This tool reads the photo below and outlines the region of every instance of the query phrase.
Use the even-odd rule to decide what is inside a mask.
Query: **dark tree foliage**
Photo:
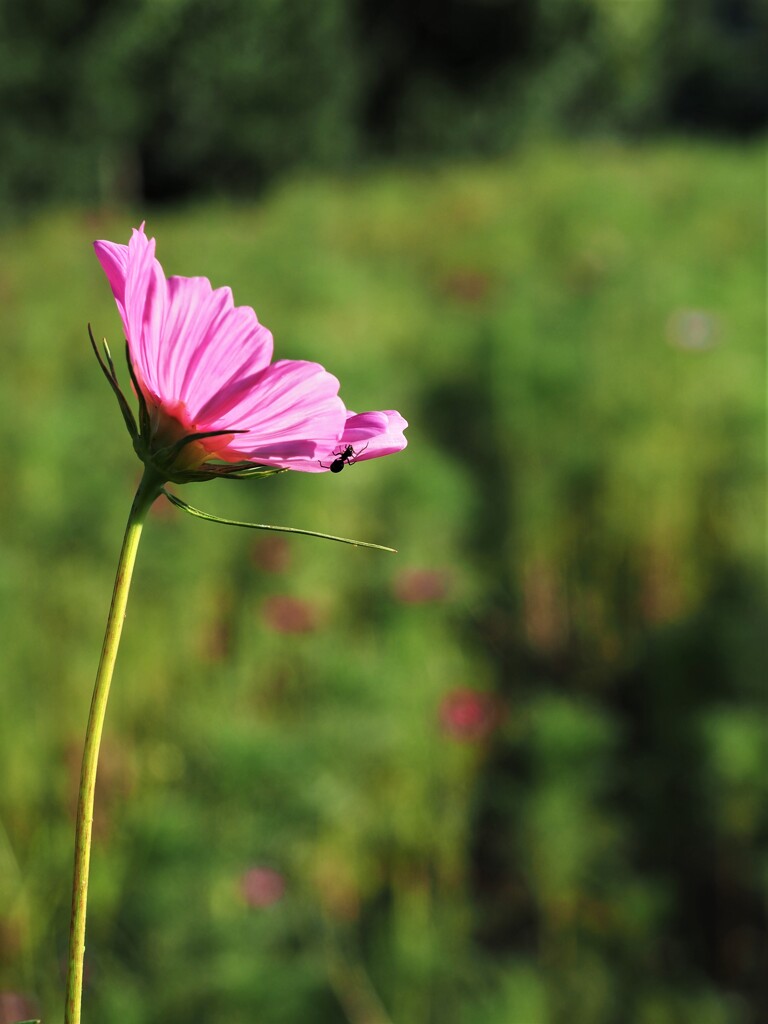
[[[384,5],[366,0],[357,0],[358,33],[367,57],[364,62],[365,85],[362,127],[372,147],[393,152],[403,143],[403,127],[419,117],[423,92],[432,90],[447,108],[442,118],[461,133],[456,117],[463,106],[465,121],[480,104],[488,106],[487,92],[499,75],[512,68],[518,88],[521,75],[530,67],[535,50],[536,12],[533,0],[511,3],[501,0],[478,3],[473,0],[416,0],[400,0]],[[418,148],[428,148],[435,136],[434,125],[416,124],[410,142]]]
[[[736,135],[763,130],[768,118],[768,75],[766,57],[768,50],[768,4],[757,0],[678,0],[667,9],[662,36],[664,87],[666,99],[666,115],[670,122],[694,129],[713,129],[729,134]]]
[[[287,167],[338,164],[349,158],[353,145],[353,107],[356,91],[356,63],[347,28],[344,4],[335,0],[316,6],[293,0],[278,4],[228,0],[212,5],[204,0],[190,0],[173,28],[159,74],[159,102],[149,111],[140,145],[148,196],[161,199],[201,191],[254,192]]]
[[[0,146],[3,156],[0,178],[0,199],[5,203],[25,202],[78,194],[78,179],[88,179],[89,169],[79,138],[84,126],[79,123],[75,99],[80,55],[93,25],[98,22],[100,2],[84,0],[35,0],[22,4],[4,0],[0,13]],[[94,183],[91,179],[83,191],[84,195],[93,193]]]
[[[53,200],[106,201],[145,197],[159,200],[220,192],[253,193],[286,169],[307,166],[341,167],[366,156],[449,155],[504,152],[532,134],[641,133],[678,128],[739,136],[764,130],[768,113],[764,55],[768,38],[768,7],[760,0],[670,0],[666,3],[606,4],[597,0],[399,0],[385,5],[366,0],[331,0],[315,6],[296,0],[223,0],[213,6],[200,0],[128,1],[124,0],[0,0],[0,201],[6,208]]]

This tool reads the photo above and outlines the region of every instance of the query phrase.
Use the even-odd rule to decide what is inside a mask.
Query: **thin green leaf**
[[[257,524],[232,520],[216,516],[195,508],[163,488],[163,493],[172,504],[193,516],[208,521],[245,528],[311,536],[359,547],[362,547],[396,553],[396,549],[378,544],[330,535],[324,533],[296,528],[263,524]]]

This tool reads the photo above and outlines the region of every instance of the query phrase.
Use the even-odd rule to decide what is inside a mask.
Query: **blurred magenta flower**
[[[439,283],[440,290],[447,296],[462,304],[473,305],[482,304],[489,296],[493,283],[492,279],[485,271],[468,268],[464,268],[453,271],[444,276]]]
[[[492,732],[499,720],[499,707],[492,695],[467,688],[458,688],[445,695],[440,705],[439,718],[444,732],[453,738],[468,741],[477,741],[485,738]]]
[[[252,563],[264,571],[273,574],[281,574],[287,571],[290,567],[292,555],[289,542],[283,537],[269,535],[256,541],[251,550]]]
[[[276,632],[290,634],[299,634],[313,632],[319,626],[319,616],[317,607],[307,600],[289,595],[273,595],[266,598],[263,605],[263,616],[269,626]]]
[[[720,325],[716,316],[706,310],[694,309],[680,309],[671,314],[667,323],[667,340],[673,346],[692,352],[705,351],[715,346],[720,339]]]
[[[181,481],[219,476],[253,475],[264,468],[322,472],[337,448],[351,444],[365,449],[359,457],[365,460],[404,449],[406,421],[396,412],[349,413],[338,395],[339,381],[318,363],[293,360],[273,361],[273,338],[250,307],[235,307],[230,288],[213,289],[207,278],[166,277],[155,255],[155,240],[146,237],[143,225],[133,233],[128,246],[106,241],[94,242],[96,254],[109,281],[123,322],[134,383],[141,406],[139,429],[119,391],[118,399],[139,456],[167,479]],[[116,387],[108,354],[110,382]]]
[[[14,1024],[14,1022],[36,1018],[39,1014],[39,1006],[36,1000],[24,994],[12,991],[1,991],[0,996],[0,1024]]]
[[[246,871],[242,876],[240,882],[241,893],[248,906],[259,908],[267,907],[279,901],[285,893],[285,881],[283,876],[273,869],[262,866],[254,866]]]
[[[397,575],[394,581],[394,594],[402,603],[415,604],[437,602],[446,598],[450,592],[452,580],[448,572],[440,569],[420,568],[411,567],[403,570]]]

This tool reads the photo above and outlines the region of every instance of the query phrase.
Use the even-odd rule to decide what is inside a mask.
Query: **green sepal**
[[[175,472],[167,468],[161,469],[161,474],[170,482],[181,484],[193,482],[204,482],[215,479],[241,479],[247,477],[267,477],[288,471],[282,467],[256,466],[246,463],[237,463],[231,464],[215,462],[206,462],[197,469],[184,469]],[[149,461],[139,454],[143,461]],[[156,464],[154,455],[151,460]]]
[[[211,475],[218,478],[235,479],[245,479],[255,477],[266,477],[289,471],[284,467],[275,467],[244,462],[226,464],[220,463],[208,463]]]
[[[204,463],[198,470],[181,469],[175,472],[174,468],[178,457],[185,447],[191,443],[212,437],[216,437],[244,432],[236,430],[228,429],[192,433],[165,447],[150,451],[145,449],[144,439],[140,437],[134,446],[140,458],[147,464],[151,463],[165,479],[180,483],[188,482],[192,480],[207,479],[211,476],[208,463]]]
[[[172,465],[185,446],[193,442],[207,438],[245,432],[243,431],[228,429],[193,433],[186,435],[171,445],[158,449],[153,452],[153,460],[160,464]]]
[[[104,353],[103,358],[95,341],[90,324],[88,324],[88,332],[92,347],[100,366],[116,397],[127,428],[134,441],[138,438],[139,432],[134,415],[119,385],[111,355],[106,339],[103,339]]]
[[[265,524],[258,524],[232,520],[216,516],[195,508],[163,488],[163,493],[170,503],[193,516],[207,521],[250,529],[312,536],[358,547],[362,547],[396,553],[396,549],[390,547],[303,529]]]

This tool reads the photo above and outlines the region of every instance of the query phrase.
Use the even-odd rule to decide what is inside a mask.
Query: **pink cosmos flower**
[[[169,478],[181,481],[219,475],[251,475],[263,468],[321,472],[351,444],[354,453],[347,463],[392,453],[405,447],[405,420],[396,412],[349,413],[338,395],[339,381],[316,362],[273,359],[273,338],[250,307],[235,307],[230,288],[213,288],[207,278],[166,277],[155,255],[155,240],[146,237],[143,223],[126,246],[107,241],[94,242],[95,252],[110,283],[124,326],[132,374],[141,406],[139,428],[118,389],[118,399],[140,456]],[[109,355],[103,367],[114,388],[116,383]]]

